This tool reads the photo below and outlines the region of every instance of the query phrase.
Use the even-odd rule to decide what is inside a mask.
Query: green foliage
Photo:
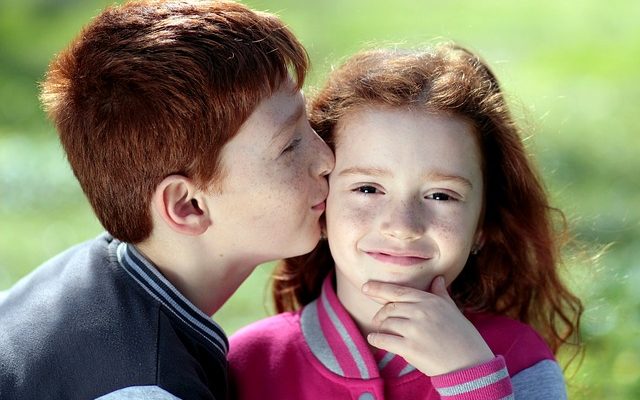
[[[567,212],[576,235],[585,245],[587,257],[595,256],[605,246],[611,244],[598,261],[580,258],[568,265],[567,279],[582,298],[586,308],[581,331],[586,343],[583,362],[573,362],[567,372],[572,397],[631,399],[640,397],[640,262],[640,179],[640,147],[636,117],[640,96],[640,2],[616,0],[604,2],[594,0],[580,1],[429,1],[405,0],[387,1],[353,0],[349,1],[255,0],[246,2],[256,8],[279,13],[307,47],[314,66],[306,90],[320,84],[329,69],[360,48],[379,46],[422,46],[440,38],[453,39],[481,53],[493,67],[505,87],[556,204]],[[0,1],[0,289],[5,289],[46,259],[70,245],[97,235],[101,230],[64,159],[51,126],[46,121],[37,101],[38,82],[43,78],[48,62],[108,0],[47,0]],[[262,266],[216,317],[229,332],[271,312],[266,291],[270,266]]]

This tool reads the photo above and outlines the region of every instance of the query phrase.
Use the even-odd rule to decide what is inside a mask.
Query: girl
[[[468,399],[537,398],[554,399],[566,397],[562,373],[553,357],[560,346],[576,336],[582,304],[562,283],[557,270],[561,240],[554,230],[552,214],[543,186],[526,153],[495,76],[477,56],[455,45],[445,44],[425,52],[371,51],[354,56],[333,73],[310,107],[312,125],[335,151],[336,165],[331,177],[326,213],[327,241],[321,242],[312,254],[284,261],[276,270],[274,286],[275,305],[281,314],[253,324],[231,338],[230,362],[233,385],[239,399]]]

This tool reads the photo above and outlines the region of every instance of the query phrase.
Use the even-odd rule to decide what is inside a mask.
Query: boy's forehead
[[[296,122],[305,112],[305,105],[302,93],[291,83],[283,83],[270,95],[262,99],[248,119],[260,119],[272,126],[286,126]]]
[[[256,144],[255,140],[264,141],[265,146],[270,146],[280,141],[280,138],[285,137],[290,134],[301,119],[306,117],[306,113],[305,104],[301,93],[292,82],[281,84],[277,89],[260,101],[253,111],[240,127],[233,139],[231,139],[232,142],[243,143],[243,142]]]

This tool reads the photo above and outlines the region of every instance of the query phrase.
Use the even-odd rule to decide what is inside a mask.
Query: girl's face
[[[348,306],[361,304],[361,285],[370,280],[389,282],[426,290],[435,276],[443,275],[448,285],[458,276],[465,264],[473,246],[482,240],[478,225],[483,203],[483,185],[480,151],[472,125],[462,118],[443,114],[432,114],[400,108],[378,107],[363,107],[352,111],[339,122],[336,128],[336,166],[329,179],[330,190],[326,213],[328,240],[336,267],[338,297]]]

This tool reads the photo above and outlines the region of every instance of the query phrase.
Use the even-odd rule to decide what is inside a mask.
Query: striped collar
[[[309,347],[318,360],[328,369],[334,373],[347,378],[366,379],[400,377],[417,370],[401,357],[379,349],[373,355],[367,343],[359,331],[355,323],[338,299],[333,286],[333,273],[324,280],[320,297],[307,305],[301,312],[301,326],[304,337]]]
[[[219,352],[222,357],[226,357],[228,350],[228,340],[222,328],[210,317],[205,314],[186,298],[159,272],[157,268],[138,251],[134,245],[122,241],[117,248],[117,257],[120,264],[127,273],[148,293],[176,317],[211,344]]]

